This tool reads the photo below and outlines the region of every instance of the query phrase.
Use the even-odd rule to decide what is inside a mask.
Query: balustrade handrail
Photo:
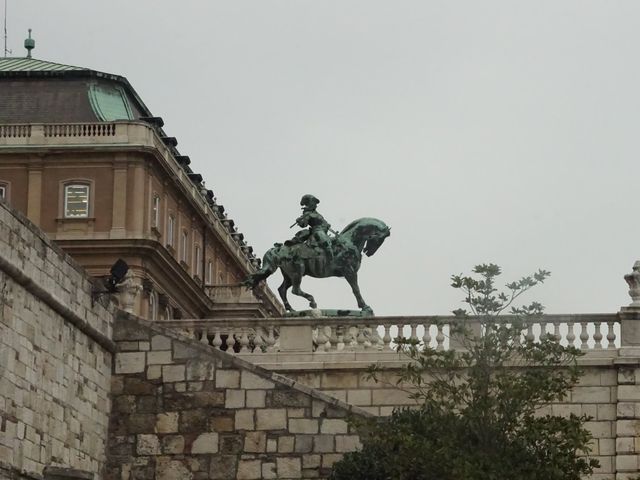
[[[209,325],[214,326],[221,326],[230,325],[240,327],[250,327],[271,325],[278,326],[301,326],[308,325],[315,326],[319,325],[330,326],[388,325],[396,325],[400,323],[406,325],[428,323],[432,324],[441,323],[447,324],[464,322],[471,323],[482,323],[483,317],[470,316],[466,318],[450,315],[431,315],[427,316],[387,316],[365,317],[287,317],[212,319],[187,319],[163,321],[163,325],[170,327],[197,326]],[[510,323],[515,320],[549,324],[558,323],[570,323],[619,322],[618,313],[608,314],[547,314],[527,318],[515,315],[502,315],[494,318],[501,323]]]

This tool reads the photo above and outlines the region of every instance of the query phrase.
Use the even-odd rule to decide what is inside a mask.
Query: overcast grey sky
[[[460,296],[449,286],[449,276],[486,261],[504,266],[506,282],[541,267],[553,271],[550,281],[529,298],[541,300],[550,312],[612,312],[629,302],[623,277],[640,256],[639,192],[640,38],[640,2],[636,0],[467,0],[416,1],[340,0],[172,1],[164,0],[9,0],[9,46],[22,57],[26,28],[34,28],[35,57],[125,75],[155,115],[163,116],[167,133],[178,138],[180,152],[187,154],[260,256],[271,244],[295,233],[287,227],[298,217],[300,195],[311,192],[322,200],[318,210],[338,229],[360,216],[378,217],[392,227],[392,235],[374,256],[364,259],[359,280],[364,297],[378,314],[442,314],[459,307]],[[348,285],[341,279],[322,280],[304,279],[302,288],[314,294],[322,308],[356,307]],[[294,306],[305,308],[305,301],[294,296]],[[270,283],[274,289],[280,282],[279,272]]]

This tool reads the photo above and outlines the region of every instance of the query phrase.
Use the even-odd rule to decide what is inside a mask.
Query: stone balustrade
[[[382,353],[396,353],[396,338],[401,337],[441,350],[460,348],[460,344],[450,334],[452,325],[462,321],[456,316],[399,316],[395,317],[321,317],[317,318],[303,317],[256,319],[210,320],[183,320],[163,322],[165,326],[183,330],[187,335],[215,348],[235,353],[259,355],[265,353],[284,352],[313,353],[317,354],[366,351]],[[571,345],[584,351],[613,350],[621,345],[619,314],[573,314],[569,315],[546,315],[532,319],[523,325],[522,339],[537,341],[545,334],[565,345]],[[231,286],[216,287],[218,296],[237,296],[250,294],[237,291]],[[482,326],[478,319],[472,317],[465,320],[467,328],[481,334]],[[515,319],[507,315],[500,318],[508,324]]]

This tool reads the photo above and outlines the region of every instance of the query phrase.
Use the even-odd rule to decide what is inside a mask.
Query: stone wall
[[[335,461],[360,445],[359,438],[345,420],[347,412],[367,416],[365,412],[243,360],[172,332],[159,326],[124,314],[117,321],[114,336],[118,346],[112,380],[113,408],[110,425],[109,461],[106,479],[214,479],[325,478]]]
[[[594,437],[591,446],[591,455],[599,461],[601,466],[592,478],[594,480],[610,480],[627,477],[622,476],[616,477],[616,442],[623,442],[628,454],[633,456],[625,458],[626,464],[634,464],[632,472],[636,472],[639,458],[636,451],[640,451],[640,440],[634,441],[638,434],[632,429],[640,426],[640,422],[625,421],[623,430],[617,425],[620,408],[618,400],[619,379],[613,356],[617,356],[617,351],[601,351],[599,356],[587,358],[583,363],[584,375],[563,403],[545,406],[539,410],[541,415],[549,414],[554,415],[584,414],[593,418],[587,424]],[[278,372],[299,383],[307,385],[352,405],[356,405],[371,414],[385,416],[391,414],[394,408],[415,405],[415,401],[409,398],[409,394],[397,387],[408,388],[410,385],[397,385],[397,375],[393,369],[381,375],[378,383],[366,377],[364,366],[352,366],[348,369],[326,368],[330,366],[325,364],[323,369],[314,370],[308,367],[301,371],[298,366],[296,370],[278,369]],[[640,389],[635,386],[635,372],[633,368],[629,373],[620,377],[620,381],[632,384],[627,395],[632,395],[636,392],[640,402]],[[635,414],[634,403],[625,403],[622,410],[625,415]],[[640,383],[640,370],[638,370],[638,383]],[[626,439],[616,438],[624,434]]]
[[[113,345],[111,338],[113,312],[99,304],[92,305],[90,284],[85,273],[67,256],[58,249],[31,223],[0,200],[0,478],[40,478],[47,464],[99,473],[104,465],[108,418],[110,408],[109,391]]]

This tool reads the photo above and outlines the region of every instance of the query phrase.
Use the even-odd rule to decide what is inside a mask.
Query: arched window
[[[90,185],[87,183],[77,183],[73,182],[64,184],[63,197],[63,216],[66,218],[88,218],[90,210]]]

